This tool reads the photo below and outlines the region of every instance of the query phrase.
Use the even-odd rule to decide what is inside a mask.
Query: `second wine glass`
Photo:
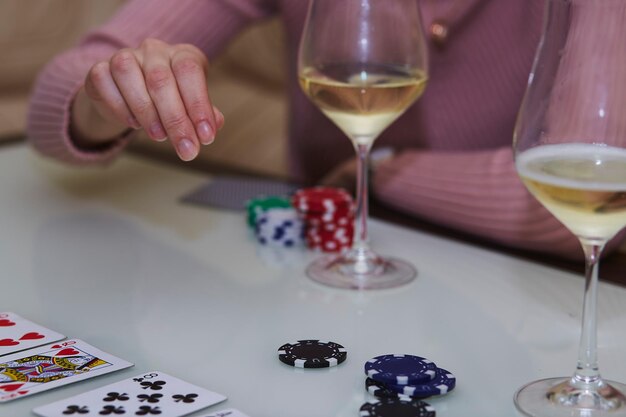
[[[524,415],[534,417],[626,417],[626,384],[607,380],[601,376],[598,363],[597,324],[599,262],[604,247],[626,224],[626,51],[626,0],[546,0],[546,22],[515,131],[514,146],[516,167],[523,182],[538,201],[579,239],[585,256],[586,267],[578,361],[572,376],[542,379],[525,385],[514,395],[515,405]]]
[[[368,242],[367,222],[368,214],[368,161],[370,150],[376,138],[408,108],[423,93],[427,80],[427,51],[416,0],[311,0],[299,53],[299,76],[302,89],[315,105],[341,129],[353,143],[357,157],[356,213],[354,244],[345,254],[323,257],[313,262],[307,269],[308,276],[316,281],[330,286],[358,289],[388,288],[405,284],[413,280],[416,274],[414,267],[403,260],[381,257],[370,249]]]

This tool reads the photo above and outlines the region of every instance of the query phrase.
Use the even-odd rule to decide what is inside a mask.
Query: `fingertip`
[[[199,150],[195,142],[188,138],[182,138],[176,145],[176,150],[178,155],[181,160],[186,161],[190,161],[194,159],[198,154]]]
[[[216,107],[213,107],[215,117],[218,130],[222,128],[224,126],[225,122],[225,117],[221,111]]]
[[[211,126],[207,121],[204,120],[197,124],[197,132],[199,137],[202,144],[207,145],[213,142],[215,137],[214,129]]]
[[[151,138],[158,142],[162,142],[166,140],[167,139],[167,135],[161,123],[157,121],[151,124],[148,130],[148,132]]]

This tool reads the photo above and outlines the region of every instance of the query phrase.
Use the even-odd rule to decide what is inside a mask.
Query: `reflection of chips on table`
[[[398,398],[379,398],[369,401],[361,406],[359,414],[362,417],[395,417],[400,416],[423,417],[436,417],[435,409],[430,405],[422,401],[410,398],[411,397],[402,396]]]

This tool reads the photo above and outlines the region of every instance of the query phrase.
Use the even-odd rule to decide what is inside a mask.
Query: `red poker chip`
[[[305,236],[305,241],[308,247],[316,249],[320,249],[326,251],[337,251],[347,247],[351,247],[353,239],[353,230],[339,230],[334,232],[324,232],[316,233],[308,232]]]
[[[321,213],[299,213],[300,218],[303,220],[318,224],[321,223],[337,222],[343,219],[352,220],[355,218],[353,210],[344,210],[340,211]]]
[[[347,232],[354,232],[354,222],[348,222],[343,224],[335,223],[307,224],[305,231],[308,233],[332,233],[343,230]]]
[[[352,244],[345,244],[333,240],[330,240],[319,243],[309,244],[307,246],[312,249],[317,250],[328,253],[341,252],[346,250],[350,248]]]
[[[342,238],[348,236],[350,237],[353,236],[355,229],[354,227],[337,227],[339,228],[331,229],[309,228],[305,229],[305,236],[318,236],[322,238]]]
[[[352,206],[352,196],[344,189],[328,187],[311,187],[296,191],[292,198],[292,203],[295,208],[302,212],[323,212],[344,209]]]

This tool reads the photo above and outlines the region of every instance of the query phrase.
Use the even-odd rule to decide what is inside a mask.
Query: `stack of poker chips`
[[[368,416],[372,417],[385,414],[381,410],[394,411],[398,413],[402,410],[422,410],[420,416],[435,417],[435,410],[421,399],[429,397],[445,395],[456,387],[456,379],[454,375],[445,369],[437,367],[435,363],[425,358],[413,355],[390,354],[375,357],[365,363],[365,372],[368,377],[365,382],[366,390],[377,398],[368,402],[361,407],[361,416]]]
[[[292,205],[297,211],[304,224],[304,237],[308,248],[319,250],[323,252],[340,252],[351,247],[354,233],[354,205],[351,195],[343,189],[327,187],[314,187],[297,190],[292,197]]]
[[[286,247],[294,247],[302,243],[303,237],[303,225],[295,209],[292,208],[290,200],[280,197],[267,197],[250,200],[246,205],[248,224],[253,228],[255,236],[260,243],[267,246]]]

